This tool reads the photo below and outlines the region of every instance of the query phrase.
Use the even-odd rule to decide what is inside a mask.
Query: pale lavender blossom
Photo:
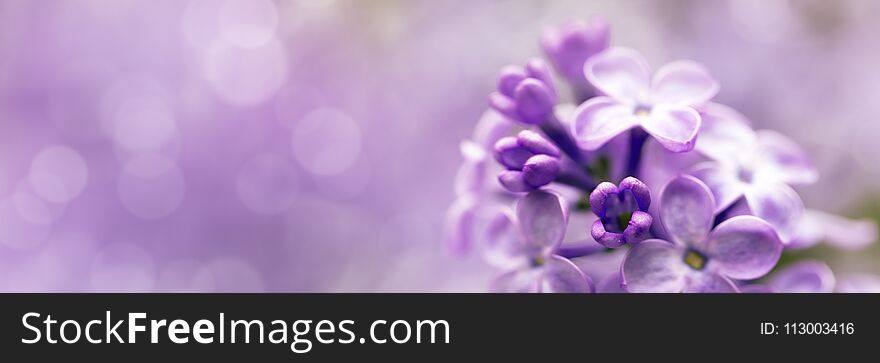
[[[786,248],[797,249],[802,249],[811,247],[823,242],[840,249],[853,251],[865,249],[878,240],[878,232],[877,225],[870,219],[852,219],[812,209],[806,209],[794,239],[787,244]]]
[[[858,273],[859,274],[848,274],[841,277],[838,280],[835,292],[846,293],[880,293],[880,276],[875,275]]]
[[[643,241],[629,251],[621,267],[624,287],[631,292],[738,292],[737,288],[731,279],[745,280],[758,278],[768,273],[776,264],[784,247],[770,224],[754,216],[737,216],[723,222],[713,229],[714,209],[714,200],[708,187],[693,176],[682,176],[672,180],[665,188],[660,199],[660,219],[672,241],[654,239]]]
[[[768,130],[752,131],[744,117],[730,108],[713,104],[705,109],[700,139],[695,150],[714,160],[695,165],[687,172],[705,182],[712,191],[716,201],[716,212],[722,211],[741,198],[745,198],[753,214],[771,223],[786,243],[792,239],[800,225],[804,207],[800,196],[789,186],[813,183],[818,179],[818,173],[806,153],[795,143],[780,133]]]
[[[829,293],[834,291],[836,281],[833,273],[829,266],[823,262],[814,260],[807,260],[798,262],[783,269],[773,274],[768,283],[769,287],[775,292],[788,293]]]
[[[603,96],[592,98],[581,105],[576,112],[571,132],[582,147],[589,150],[597,149],[618,135],[632,128],[640,127],[657,140],[667,149],[674,152],[685,152],[693,149],[702,118],[695,108],[710,100],[719,90],[718,84],[704,67],[693,61],[682,60],[670,63],[662,67],[651,77],[646,60],[636,51],[620,47],[607,50],[590,58],[583,67],[586,78]]]
[[[585,100],[594,93],[592,87],[585,79],[583,72],[585,62],[592,56],[607,49],[610,44],[610,26],[604,18],[594,17],[587,22],[576,20],[570,21],[558,27],[549,27],[542,33],[541,46],[558,72],[571,86],[580,101]]]
[[[569,260],[556,254],[558,248],[564,239],[568,217],[568,209],[558,195],[547,191],[537,190],[524,195],[517,203],[515,213],[505,212],[499,213],[490,228],[493,245],[489,246],[487,257],[490,263],[506,271],[492,282],[490,289],[496,292],[555,292],[572,293],[593,292],[593,282],[575,265]]]
[[[618,185],[608,182],[600,183],[590,195],[590,207],[599,218],[594,222],[591,228],[591,236],[599,243],[610,248],[616,248],[628,243],[634,245],[648,237],[653,218],[648,212],[651,202],[651,197],[648,187],[639,180],[633,177],[627,177]]]
[[[491,149],[496,141],[510,132],[512,124],[492,109],[484,113],[478,122],[471,139],[461,142],[460,149],[464,160],[458,172],[455,182],[455,200],[447,210],[444,228],[444,238],[449,249],[456,254],[464,254],[471,250],[476,241],[487,236],[482,228],[498,208],[513,200],[512,196],[505,195],[506,191],[498,186],[495,176],[499,167],[490,162]]]

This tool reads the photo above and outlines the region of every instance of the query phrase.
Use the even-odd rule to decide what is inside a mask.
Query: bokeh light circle
[[[90,281],[93,292],[148,292],[152,290],[155,280],[155,269],[152,257],[143,247],[132,243],[115,243],[101,248],[92,260]]]
[[[27,211],[23,214],[19,211],[22,204],[20,199],[14,195],[0,200],[0,244],[15,249],[28,249],[40,245],[47,237],[51,231],[50,225],[45,223],[35,223],[34,216],[47,212],[45,210],[36,212],[40,214],[33,214],[35,210]]]
[[[117,190],[118,196],[124,207],[135,216],[145,219],[156,219],[165,217],[171,214],[179,207],[183,200],[185,192],[185,178],[180,168],[171,160],[158,155],[148,155],[134,158],[125,164],[117,183]]]
[[[167,145],[178,134],[173,112],[170,107],[158,98],[140,97],[127,100],[117,109],[114,130],[114,140],[117,147],[132,153],[155,152]]]
[[[223,41],[218,41],[207,51],[204,68],[206,78],[213,91],[225,101],[236,106],[251,106],[259,104],[272,97],[283,84],[287,76],[287,60],[282,47],[275,38],[257,47],[242,47]]]
[[[313,110],[296,124],[292,133],[292,147],[297,160],[302,166],[312,173],[318,175],[336,175],[351,167],[358,157],[361,151],[361,131],[357,123],[345,113],[339,110],[328,108]]]
[[[87,165],[83,157],[76,151],[69,147],[63,146],[54,146],[42,150],[36,155],[31,164],[28,178],[35,194],[49,202],[58,203],[66,203],[81,194],[87,183],[89,174]]]
[[[227,41],[241,47],[255,47],[263,45],[272,40],[278,26],[279,20],[278,12],[274,2],[267,0],[224,0],[218,10],[218,23],[222,37]]]

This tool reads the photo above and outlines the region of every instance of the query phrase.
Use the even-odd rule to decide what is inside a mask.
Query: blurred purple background
[[[1,0],[0,13],[0,291],[483,291],[491,271],[475,257],[453,258],[442,243],[443,216],[452,198],[452,181],[461,158],[457,148],[482,113],[499,67],[540,55],[538,40],[542,28],[569,19],[603,15],[612,23],[613,43],[642,50],[654,66],[681,57],[703,62],[723,85],[717,100],[742,110],[758,127],[779,129],[806,147],[818,163],[822,177],[818,184],[801,190],[807,205],[851,216],[866,214],[878,186],[880,65],[880,3],[873,1],[554,1],[352,1],[333,0],[47,1]],[[836,262],[845,269],[880,272],[874,259],[856,255]]]

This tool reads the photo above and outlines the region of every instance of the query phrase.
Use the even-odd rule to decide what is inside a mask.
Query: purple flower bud
[[[591,88],[584,75],[583,70],[585,61],[590,57],[608,48],[610,43],[610,27],[604,18],[595,17],[588,22],[580,21],[571,21],[560,27],[550,28],[544,31],[541,41],[541,46],[559,73],[579,92],[585,92]]]
[[[592,211],[600,218],[594,222],[591,231],[591,236],[598,242],[609,248],[619,247],[627,243],[635,244],[647,238],[653,219],[651,215],[647,213],[651,202],[649,188],[641,181],[633,177],[627,177],[617,186],[609,182],[600,183],[590,195],[590,203]]]
[[[535,189],[550,183],[556,178],[560,171],[561,163],[559,158],[560,152],[558,148],[539,134],[528,130],[523,130],[515,137],[505,137],[496,142],[494,149],[494,156],[497,161],[508,169],[499,174],[499,182],[507,189],[512,192],[524,192]]]
[[[520,192],[527,192],[533,189],[525,180],[522,172],[514,170],[505,170],[499,173],[498,179],[500,184],[506,189],[511,192],[519,193]]]
[[[501,69],[497,82],[497,89],[501,94],[512,98],[514,95],[514,91],[517,86],[528,77],[523,69],[523,68],[515,66],[507,66]]]
[[[531,59],[525,67],[508,66],[502,69],[496,84],[497,92],[492,93],[489,98],[489,103],[492,108],[512,119],[523,123],[535,125],[543,123],[552,113],[558,98],[553,82],[549,67],[542,61],[538,59]]]
[[[496,142],[494,149],[494,156],[497,161],[508,169],[515,170],[521,170],[527,160],[535,154],[524,148],[520,145],[516,137],[505,137]]]
[[[540,154],[532,157],[525,163],[522,170],[524,178],[527,184],[536,188],[548,184],[553,181],[558,174],[560,169],[560,162],[558,158],[546,155]]]
[[[551,142],[536,132],[528,130],[522,130],[517,136],[517,141],[520,146],[529,151],[535,154],[543,154],[555,157],[560,157],[560,150]]]

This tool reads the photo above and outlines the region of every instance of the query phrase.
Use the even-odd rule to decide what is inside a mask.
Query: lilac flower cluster
[[[539,59],[529,60],[524,67],[508,66],[501,71],[487,111],[477,125],[474,136],[461,144],[465,160],[456,182],[457,198],[447,215],[447,239],[455,252],[463,254],[476,248],[500,273],[490,285],[493,292],[818,292],[842,291],[829,267],[820,261],[803,261],[781,268],[770,276],[785,251],[809,247],[823,241],[845,249],[860,249],[877,239],[877,227],[869,221],[856,221],[814,210],[807,210],[794,187],[815,182],[819,174],[805,151],[786,136],[770,130],[754,130],[746,117],[729,107],[711,101],[721,88],[707,69],[694,61],[682,60],[666,64],[651,74],[647,61],[636,50],[611,46],[609,25],[599,18],[546,30],[541,45],[564,84],[557,84],[547,63]],[[565,102],[560,90],[570,89],[574,103]]]

